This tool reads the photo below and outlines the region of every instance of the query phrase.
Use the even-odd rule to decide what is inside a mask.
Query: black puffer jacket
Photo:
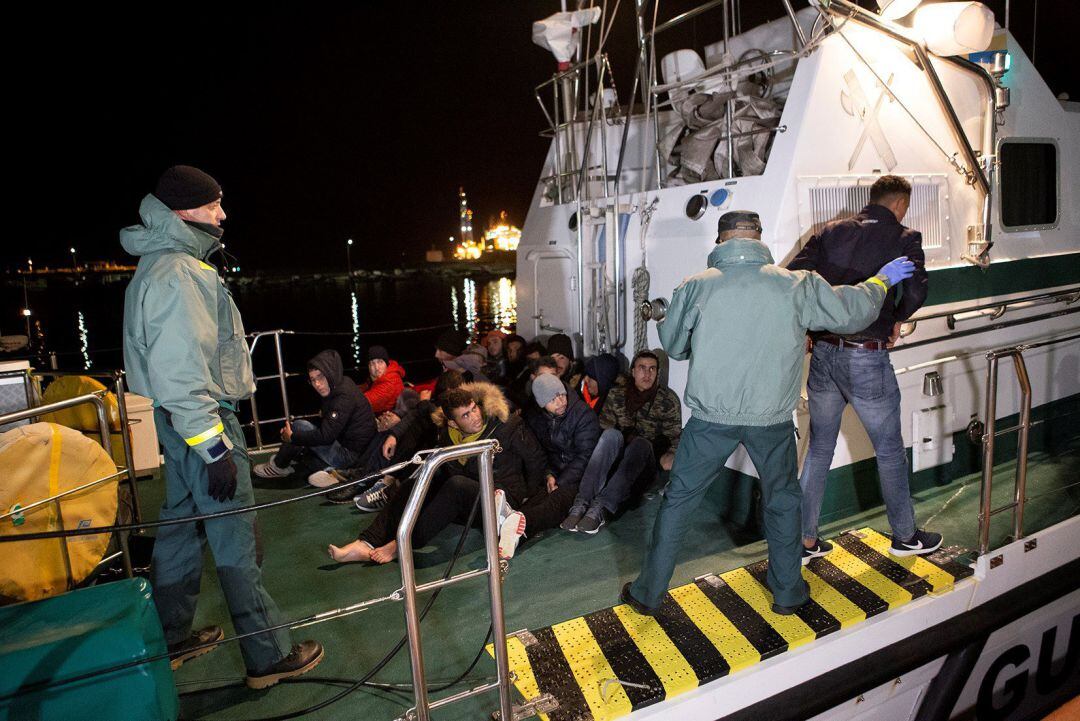
[[[344,375],[342,359],[336,350],[324,350],[308,361],[308,367],[318,369],[326,378],[330,386],[330,394],[321,400],[321,419],[313,431],[293,431],[291,442],[302,447],[329,445],[336,440],[345,448],[356,453],[364,452],[376,433],[376,424],[370,404],[353,380]]]
[[[510,414],[508,402],[498,387],[488,382],[475,382],[462,385],[461,389],[472,394],[487,420],[487,425],[481,439],[493,438],[499,441],[502,450],[495,455],[493,467],[495,486],[505,491],[511,506],[518,507],[527,498],[545,488],[545,455],[537,441],[520,416]],[[462,475],[479,480],[479,456],[470,456],[463,466],[454,460],[442,467],[449,473]],[[431,417],[439,429],[438,442],[439,447],[453,446],[443,413],[440,408]]]
[[[533,403],[526,412],[526,422],[547,456],[546,472],[554,475],[559,486],[577,486],[580,482],[590,457],[596,446],[600,435],[600,427],[596,413],[574,393],[567,393],[568,406],[563,416],[555,416]]]

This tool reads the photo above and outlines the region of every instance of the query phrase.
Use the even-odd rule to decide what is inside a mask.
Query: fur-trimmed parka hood
[[[463,384],[460,389],[470,394],[481,409],[486,419],[496,419],[504,424],[510,418],[510,406],[501,389],[492,383],[479,381]],[[437,406],[431,417],[436,426],[442,429],[446,424],[445,415],[440,407]]]

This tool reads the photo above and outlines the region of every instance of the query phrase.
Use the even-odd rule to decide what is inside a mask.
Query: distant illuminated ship
[[[454,248],[454,258],[460,260],[473,260],[480,259],[484,252],[501,251],[516,251],[521,237],[521,230],[509,222],[505,211],[501,212],[498,219],[490,221],[482,240],[474,239],[472,219],[473,212],[468,206],[465,192],[462,186],[459,190],[460,240]]]

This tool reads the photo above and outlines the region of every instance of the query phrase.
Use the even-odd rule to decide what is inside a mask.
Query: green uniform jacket
[[[146,195],[140,206],[141,224],[122,229],[120,238],[123,249],[139,258],[138,267],[126,291],[124,315],[124,359],[129,386],[134,392],[147,396],[171,414],[171,425],[208,463],[213,459],[208,452],[225,435],[219,412],[220,401],[230,404],[251,396],[255,389],[250,359],[239,312],[213,266],[203,260],[220,245],[215,237],[187,224],[153,195]]]
[[[734,238],[717,246],[708,257],[708,269],[685,280],[674,292],[668,313],[657,329],[664,348],[673,360],[691,359],[684,399],[694,418],[729,425],[767,426],[791,420],[798,396],[807,330],[826,330],[840,334],[857,332],[875,320],[886,292],[885,284],[876,279],[853,286],[832,286],[815,272],[787,270],[775,265],[768,247],[759,240]]]

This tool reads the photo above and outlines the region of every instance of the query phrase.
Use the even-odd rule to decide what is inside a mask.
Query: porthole
[[[685,208],[685,215],[692,220],[698,220],[703,216],[708,206],[708,200],[706,196],[701,194],[696,194],[687,201]]]

